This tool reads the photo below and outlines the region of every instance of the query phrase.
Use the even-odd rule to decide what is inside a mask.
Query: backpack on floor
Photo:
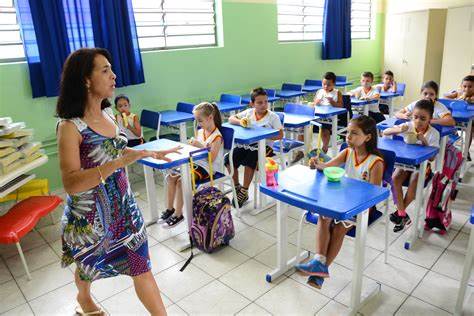
[[[231,204],[229,198],[217,188],[213,186],[213,175],[211,158],[209,152],[210,180],[210,186],[204,187],[196,192],[196,185],[193,174],[191,175],[193,191],[192,223],[189,231],[191,244],[191,255],[181,269],[182,272],[193,258],[192,246],[196,246],[200,250],[207,253],[211,253],[220,248],[229,244],[229,242],[235,235],[235,231],[231,213]],[[193,170],[193,162],[192,155],[203,150],[200,150],[190,153],[190,162],[191,170]]]
[[[427,201],[425,224],[425,230],[433,230],[433,231],[441,234],[445,234],[449,228],[452,220],[451,203],[455,200],[457,193],[458,172],[463,160],[462,153],[454,146],[449,143],[446,148],[444,163],[442,172],[436,172],[432,180],[432,189]]]

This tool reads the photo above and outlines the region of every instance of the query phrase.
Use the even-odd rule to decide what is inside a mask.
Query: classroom
[[[474,2],[465,0],[0,0],[0,316],[15,315],[322,315],[474,315],[474,146]]]

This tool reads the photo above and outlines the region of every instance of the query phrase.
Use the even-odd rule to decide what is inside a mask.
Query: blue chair
[[[466,111],[468,107],[468,103],[466,101],[462,100],[453,100],[448,107],[451,111]]]
[[[275,97],[276,95],[276,90],[274,89],[265,89],[266,93],[267,91],[267,95],[270,99],[270,97]]]
[[[397,86],[396,93],[399,93],[401,97],[403,97],[405,93],[406,85],[405,83],[397,83]]]
[[[449,109],[450,109],[450,105],[453,101],[454,100],[450,99],[439,98],[438,101],[444,105]]]
[[[380,150],[384,157],[384,169],[382,185],[385,187],[391,186],[396,156],[394,151]],[[385,264],[388,260],[388,247],[389,241],[388,237],[389,231],[389,198],[386,199],[384,214],[377,210],[369,214],[368,226],[370,227],[373,224],[383,215],[385,216],[386,223],[385,224]],[[297,235],[297,244],[296,246],[297,262],[300,262],[301,250],[301,244],[302,226],[305,219],[307,223],[316,225],[318,221],[318,214],[307,211],[306,210],[300,219]],[[346,235],[355,238],[356,230],[355,226],[346,233]],[[340,148],[341,151],[347,148],[347,144],[343,143]]]
[[[239,95],[225,94],[221,94],[220,98],[220,102],[223,102],[235,104],[241,104],[241,96]]]
[[[141,113],[140,120],[140,124],[142,127],[146,127],[152,129],[156,131],[156,136],[150,138],[150,141],[154,140],[159,139],[159,135],[161,122],[161,114],[158,112],[153,111],[144,109]]]
[[[283,83],[281,89],[282,90],[289,91],[293,91],[302,92],[302,86],[301,84]]]
[[[272,148],[274,152],[280,159],[282,168],[285,169],[289,161],[288,157],[290,153],[296,150],[304,150],[304,142],[299,141],[294,139],[284,137],[277,142],[274,142]],[[294,105],[298,107],[303,107],[310,108],[308,107],[296,104],[286,104],[284,109],[286,113],[296,113],[294,112],[289,112],[286,110],[294,108],[292,107],[287,105]],[[284,124],[284,113],[280,112],[274,112],[278,114],[282,125]],[[314,115],[314,109],[312,113]]]
[[[195,104],[188,103],[184,102],[178,102],[177,104],[176,111],[180,112],[184,112],[192,114],[195,106]]]
[[[343,76],[336,76],[336,82],[347,82],[347,76],[345,75],[341,75]]]

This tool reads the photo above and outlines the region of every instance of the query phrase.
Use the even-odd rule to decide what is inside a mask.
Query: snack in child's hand
[[[122,112],[123,123],[124,127],[128,127],[128,117],[126,113],[124,112]]]
[[[245,128],[248,128],[250,125],[250,119],[246,117],[242,118],[240,121],[240,125]]]
[[[191,137],[188,141],[189,144],[193,144],[194,140],[194,137]]]
[[[418,138],[416,133],[410,132],[412,133],[406,133],[406,137],[405,140],[407,144],[415,144],[417,142]]]

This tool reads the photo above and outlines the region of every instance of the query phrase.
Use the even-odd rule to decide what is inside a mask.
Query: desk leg
[[[337,115],[335,115],[331,117],[332,130],[331,141],[331,151],[334,158],[336,156],[338,151],[337,148],[337,127],[338,119]]]
[[[192,201],[193,197],[192,192],[192,185],[191,180],[190,169],[189,164],[183,164],[180,168],[180,172],[182,181],[183,201],[183,213],[185,217],[187,223],[188,229],[189,233],[192,223]],[[191,245],[187,242],[178,249],[182,251],[186,249]]]
[[[368,116],[369,112],[369,104],[365,104],[363,107],[363,114],[367,116]]]
[[[443,136],[441,139],[440,150],[437,156],[436,161],[435,167],[435,171],[442,171],[444,160],[445,153],[448,136]]]
[[[363,276],[363,271],[365,259],[365,247],[368,223],[368,210],[367,210],[357,216],[356,236],[355,245],[355,251],[354,255],[355,257],[352,277],[350,309],[349,315],[356,315],[358,310],[371,299],[380,292],[381,284],[377,284],[376,286],[365,299],[361,301],[361,295]]]
[[[467,248],[465,261],[463,269],[462,277],[461,277],[459,290],[456,303],[454,315],[462,315],[462,311],[467,287],[473,263],[474,249],[474,225],[472,225],[470,235],[468,246]]]
[[[147,198],[149,207],[150,219],[147,223],[147,226],[155,224],[159,216],[157,206],[156,186],[154,178],[153,169],[151,167],[144,165],[144,173],[147,196]]]
[[[187,138],[186,123],[184,122],[179,124],[179,130],[180,142],[185,143],[187,142]]]
[[[304,161],[306,166],[308,163],[307,152],[308,154],[311,149],[312,137],[312,125],[308,124],[309,125],[304,126],[304,150],[305,156]]]
[[[461,167],[460,177],[463,178],[466,171],[467,171],[467,167],[468,163],[467,159],[469,151],[469,144],[471,135],[472,127],[472,120],[470,120],[465,131],[463,149],[463,163]]]
[[[387,104],[389,109],[389,118],[392,118],[394,116],[393,111],[394,113],[393,107],[393,103],[392,98],[388,98],[387,100]]]
[[[265,164],[266,158],[265,154],[266,150],[266,143],[264,138],[258,142],[258,165],[259,179],[258,183],[253,184],[258,186],[258,192],[257,196],[254,196],[254,200],[258,198],[257,208],[250,212],[252,215],[256,215],[260,213],[270,207],[274,205],[274,203],[267,205],[266,195],[260,193],[259,184],[264,182],[266,178],[265,169]]]
[[[418,229],[420,217],[420,212],[425,212],[421,208],[423,204],[423,195],[426,169],[428,162],[426,159],[420,166],[418,172],[418,179],[416,191],[415,204],[415,211],[414,216],[412,220],[411,230],[409,239],[404,244],[405,249],[409,250],[416,240],[418,236]]]

